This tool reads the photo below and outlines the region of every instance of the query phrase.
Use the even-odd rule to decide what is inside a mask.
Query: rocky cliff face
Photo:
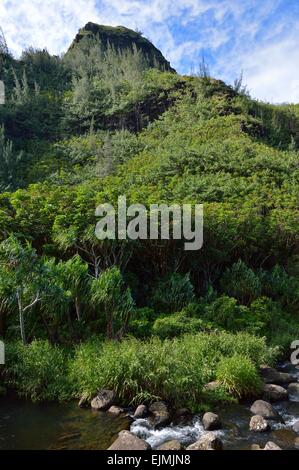
[[[149,66],[158,68],[164,71],[170,71],[175,72],[163,55],[149,40],[145,38],[139,33],[122,26],[114,27],[100,25],[90,22],[81,29],[79,31],[71,45],[69,51],[76,49],[85,38],[99,41],[104,49],[109,45],[120,51],[128,50],[136,48],[142,52]]]

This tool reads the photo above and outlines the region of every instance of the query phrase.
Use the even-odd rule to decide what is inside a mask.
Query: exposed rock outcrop
[[[160,50],[156,48],[153,44],[140,33],[123,26],[112,27],[112,26],[99,25],[95,23],[89,22],[82,28],[81,28],[73,41],[67,53],[67,55],[81,46],[83,42],[86,48],[86,40],[96,43],[105,51],[110,47],[122,52],[130,50],[132,51],[136,50],[141,52],[145,61],[149,67],[154,67],[164,71],[168,71],[175,72],[163,55]]]

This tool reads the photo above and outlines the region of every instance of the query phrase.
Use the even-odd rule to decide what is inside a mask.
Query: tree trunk
[[[4,307],[1,311],[0,309],[0,337],[5,338],[6,330],[6,313]]]
[[[17,294],[18,305],[19,313],[19,321],[20,325],[21,337],[23,344],[26,345],[27,343],[25,331],[24,317],[24,313],[22,304],[22,300],[20,294]]]
[[[106,335],[108,339],[114,339],[113,319],[113,314],[111,313],[110,312],[107,316],[107,324]]]
[[[76,296],[75,301],[75,308],[78,322],[79,321],[81,321],[81,317],[80,306],[79,300]]]
[[[128,329],[129,323],[131,317],[131,313],[128,313],[125,320],[123,324],[119,330],[116,334],[116,338],[119,340],[121,340],[125,334],[126,334]]]

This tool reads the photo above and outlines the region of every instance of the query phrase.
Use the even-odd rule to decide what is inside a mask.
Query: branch
[[[24,312],[34,306],[37,302],[41,301],[41,298],[39,296],[39,292],[38,292],[36,297],[34,301],[23,309],[23,313],[26,313]]]

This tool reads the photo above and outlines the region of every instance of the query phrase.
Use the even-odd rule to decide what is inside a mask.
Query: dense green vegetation
[[[264,338],[257,338],[246,333],[231,334],[225,333],[208,335],[201,333],[197,335],[187,335],[176,339],[163,341],[157,338],[144,342],[131,338],[119,342],[103,341],[95,338],[79,345],[73,350],[64,350],[45,341],[37,340],[24,347],[21,342],[13,343],[8,346],[8,362],[5,377],[6,383],[16,388],[21,395],[36,400],[64,400],[83,396],[91,398],[102,388],[110,388],[116,391],[122,403],[135,404],[160,398],[167,400],[173,406],[190,406],[194,411],[202,409],[204,403],[227,400],[231,400],[231,396],[241,397],[258,392],[260,382],[255,367],[264,362],[270,363],[276,358],[277,350],[266,347]],[[217,377],[222,385],[213,392],[205,390],[204,385]]]
[[[8,344],[8,364],[2,378],[25,395],[35,399],[60,399],[76,397],[85,391],[90,397],[99,387],[113,387],[123,400],[140,402],[157,396],[195,409],[204,398],[204,384],[217,377],[223,385],[221,395],[243,396],[257,391],[259,384],[256,368],[263,362],[287,352],[291,342],[299,336],[299,211],[298,206],[299,184],[299,105],[271,105],[252,100],[238,80],[233,88],[209,77],[205,68],[196,76],[180,76],[160,61],[153,60],[150,52],[139,47],[140,33],[132,33],[135,39],[127,46],[131,34],[117,29],[106,41],[109,28],[91,35],[88,29],[82,30],[65,56],[53,57],[46,51],[27,49],[19,60],[14,60],[2,41],[0,77],[6,84],[6,104],[0,108],[0,335]],[[128,203],[181,203],[204,203],[204,248],[197,252],[186,252],[181,241],[98,241],[94,234],[96,222],[95,209],[99,203],[116,203],[119,195],[126,195]],[[114,40],[114,34],[125,41],[122,48]]]

